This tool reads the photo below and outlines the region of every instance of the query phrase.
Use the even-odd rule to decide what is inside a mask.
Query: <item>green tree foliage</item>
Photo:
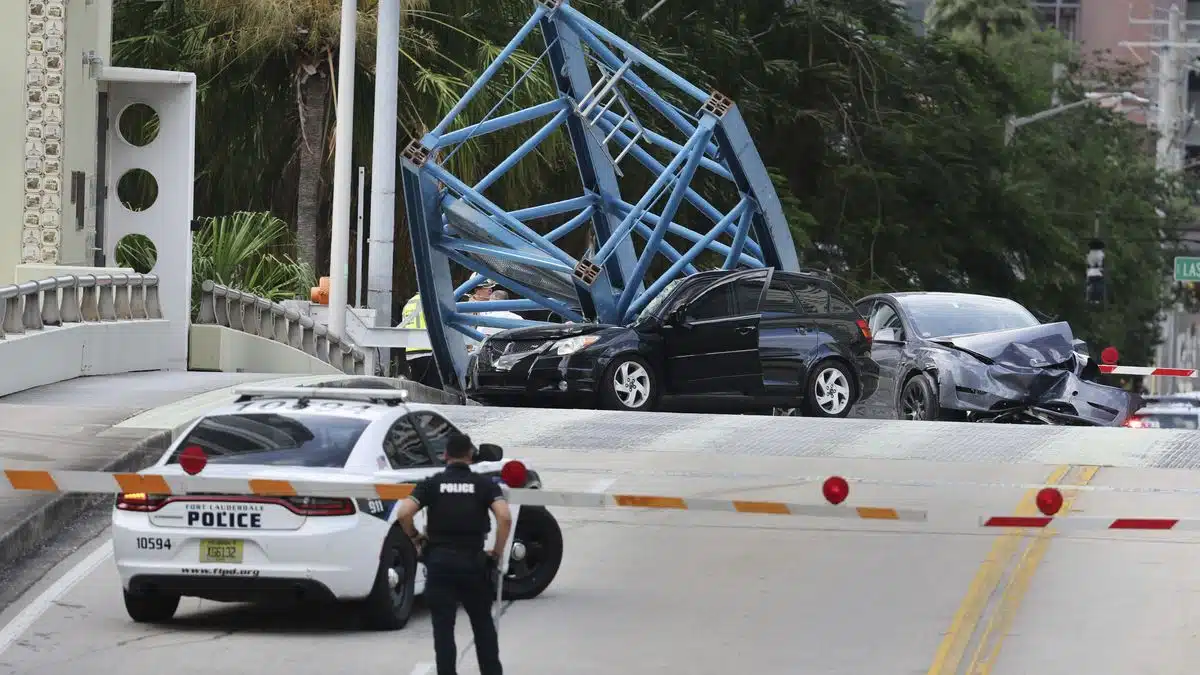
[[[1027,33],[1036,25],[1028,0],[934,0],[927,10],[926,23],[930,31],[979,41],[980,45],[986,47],[993,38],[1009,38]]]
[[[1078,48],[1052,34],[1032,33],[1025,3],[999,0],[943,0],[934,36],[917,37],[899,5],[888,0],[671,0],[641,21],[657,0],[573,3],[702,87],[711,87],[737,100],[772,173],[805,264],[833,272],[853,296],[880,290],[957,290],[1014,297],[1048,319],[1066,320],[1093,345],[1117,344],[1128,363],[1147,360],[1155,340],[1155,317],[1168,299],[1162,280],[1172,252],[1161,235],[1191,224],[1192,197],[1178,179],[1160,176],[1153,167],[1152,136],[1118,112],[1089,105],[1021,128],[1011,145],[1004,145],[1005,119],[1050,108],[1052,63],[1070,66],[1059,92],[1065,102],[1107,86],[1128,88],[1130,70],[1078,56]],[[198,208],[206,214],[265,209],[294,220],[287,204],[295,201],[296,83],[294,66],[268,55],[227,60],[220,69],[195,56],[223,34],[199,2],[169,20],[162,9],[177,0],[117,0],[119,53],[124,65],[196,69],[201,83]],[[402,45],[400,139],[417,135],[434,125],[529,14],[527,0],[449,0],[411,11]],[[562,138],[542,145],[537,155],[488,191],[493,200],[515,208],[576,194],[579,188]],[[479,120],[528,67],[535,67],[513,94],[520,106],[552,97],[534,39],[461,122]],[[472,182],[542,123],[535,122],[466,146],[454,156],[452,169]],[[1084,255],[1097,227],[1107,245],[1110,298],[1102,308],[1084,303]],[[371,66],[366,59],[357,92],[356,163],[369,163]],[[396,290],[400,300],[416,290],[404,262],[410,256],[399,203]],[[685,210],[679,219],[701,225],[703,217]],[[632,169],[626,173],[648,185],[649,174]],[[319,190],[324,206],[331,190],[323,183]],[[698,107],[675,98],[686,111]]]

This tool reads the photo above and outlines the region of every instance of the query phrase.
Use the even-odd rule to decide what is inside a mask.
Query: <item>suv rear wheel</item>
[[[830,359],[818,363],[813,370],[806,388],[804,406],[809,415],[817,417],[844,418],[849,414],[853,406],[855,393],[853,379],[847,366],[839,361]]]

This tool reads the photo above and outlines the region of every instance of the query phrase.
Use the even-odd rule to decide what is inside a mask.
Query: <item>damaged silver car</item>
[[[856,416],[926,420],[951,420],[1031,424],[1119,426],[1143,404],[1139,395],[1094,382],[1100,371],[1089,355],[1086,343],[1075,338],[1067,322],[1043,324],[1023,306],[1009,299],[971,294],[918,292],[871,295],[855,304],[867,321],[872,335],[872,357],[881,370],[877,390],[871,398],[862,402]]]

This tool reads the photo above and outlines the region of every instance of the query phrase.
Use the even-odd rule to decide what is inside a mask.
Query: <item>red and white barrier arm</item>
[[[1099,368],[1102,373],[1109,374],[1174,377],[1193,378],[1200,377],[1200,369],[1188,369],[1170,368],[1126,366],[1100,364]]]

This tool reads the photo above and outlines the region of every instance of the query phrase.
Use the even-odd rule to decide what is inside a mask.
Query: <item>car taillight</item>
[[[861,319],[855,321],[857,325],[860,329],[865,339],[869,341],[873,338],[868,324],[865,320]]]
[[[169,496],[161,495],[150,495],[143,493],[122,493],[117,495],[116,508],[122,510],[140,512],[153,512],[159,510],[166,502]]]
[[[502,467],[500,472],[501,478],[505,484],[512,488],[521,488],[526,485],[528,478],[528,471],[525,465],[521,462],[517,460],[510,460]]]
[[[1131,417],[1121,425],[1128,428],[1148,428],[1148,425],[1142,417]]]
[[[284,500],[289,509],[298,514],[308,516],[338,516],[353,515],[355,511],[353,501],[349,499],[302,497],[289,497]]]

